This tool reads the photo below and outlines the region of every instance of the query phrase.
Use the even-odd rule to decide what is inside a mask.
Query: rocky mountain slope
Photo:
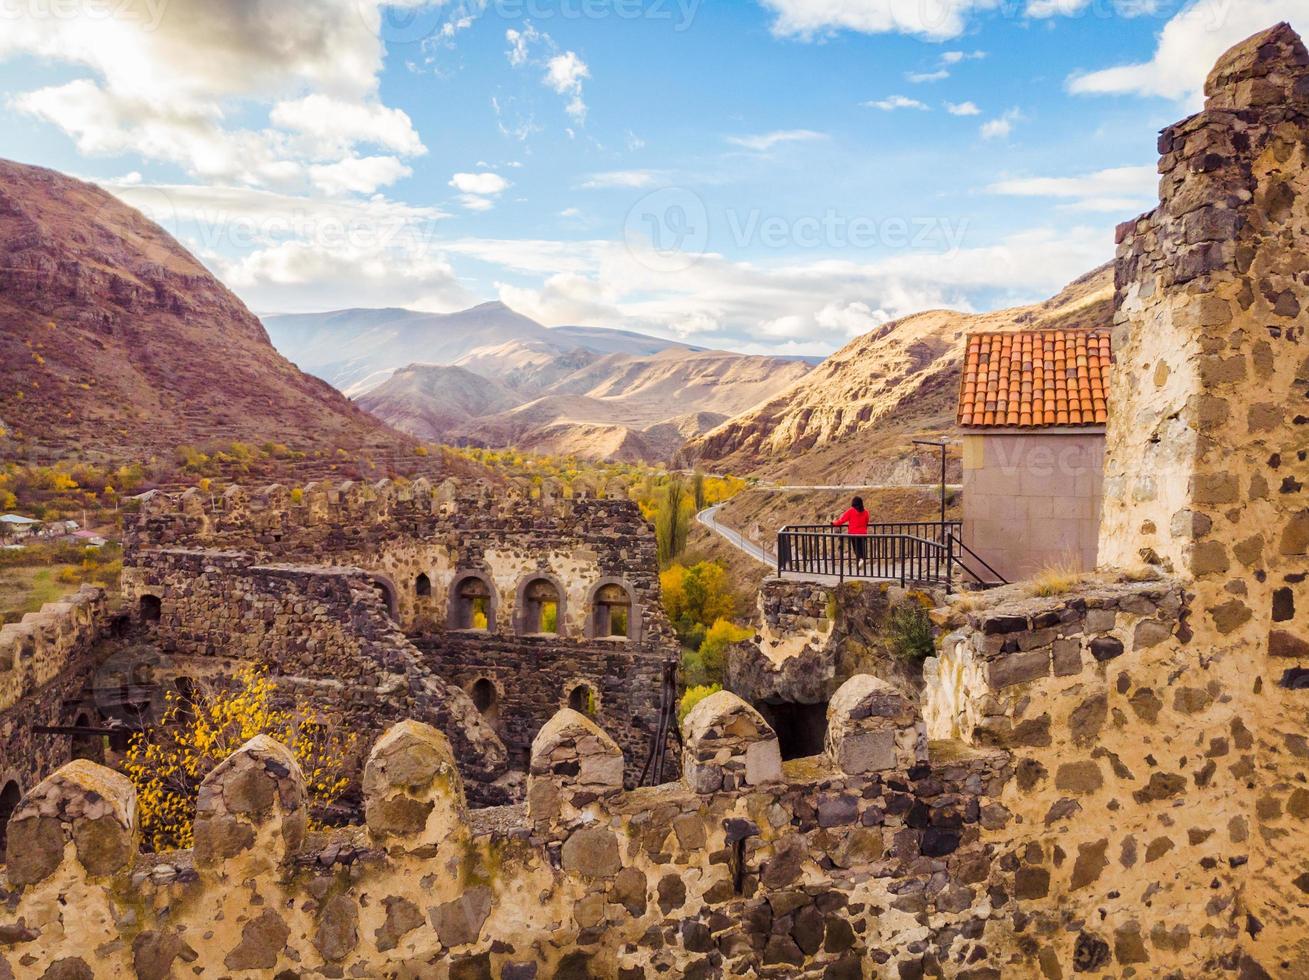
[[[673,347],[645,357],[616,352],[600,358],[578,349],[544,361],[545,354],[527,341],[474,351],[454,366],[410,365],[356,399],[360,405],[399,429],[436,441],[497,447],[510,446],[532,451],[597,459],[663,461],[671,459],[685,442],[788,386],[811,369],[802,361]],[[481,389],[472,381],[480,375],[487,379]],[[570,372],[563,367],[581,361],[583,365]]]
[[[1079,279],[1045,303],[977,315],[934,310],[901,318],[855,340],[784,391],[691,442],[684,450],[686,457],[714,470],[752,474],[795,483],[913,482],[934,479],[929,453],[913,453],[910,441],[949,435],[953,430],[965,339],[969,332],[1056,328],[1108,327],[1112,321],[1113,267],[1106,265]]]
[[[273,348],[260,321],[166,232],[101,189],[46,169],[0,160],[0,359],[5,383],[0,388],[0,416],[18,454],[35,459],[72,455],[88,459],[144,459],[188,443],[277,441],[299,449],[405,451],[411,442],[364,412],[324,382],[301,372]]]

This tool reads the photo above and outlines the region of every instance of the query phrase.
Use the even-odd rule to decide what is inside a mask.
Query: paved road
[[[719,522],[716,517],[716,513],[724,504],[719,504],[699,512],[696,516],[699,523],[717,534],[750,557],[764,564],[775,567],[776,559],[762,547],[745,537],[737,531]]]

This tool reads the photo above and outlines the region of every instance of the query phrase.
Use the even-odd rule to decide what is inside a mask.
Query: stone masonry
[[[360,619],[353,598],[328,607],[311,623],[288,605],[276,625],[302,633],[291,642],[269,646],[242,634],[246,624],[263,617],[218,577],[239,566],[256,568],[265,580],[276,570],[280,580],[321,580],[334,568],[346,569],[380,596],[405,654],[457,708],[446,717],[469,720],[473,694],[487,727],[503,745],[504,760],[469,773],[471,795],[491,802],[484,783],[506,767],[525,772],[532,738],[559,707],[577,702],[608,727],[625,753],[628,784],[639,780],[673,699],[664,679],[681,652],[659,600],[658,570],[652,531],[620,486],[608,487],[606,497],[579,481],[566,499],[555,484],[457,487],[451,480],[439,486],[418,482],[270,487],[254,492],[234,487],[216,499],[193,489],[178,496],[147,494],[127,523],[124,588],[132,604],[156,596],[162,605],[155,636],[168,653],[261,660],[280,676],[300,678],[305,689],[337,681],[336,661],[321,654],[318,633],[331,634],[336,623]],[[376,733],[411,710],[371,686],[362,712],[375,716],[361,730]],[[525,621],[538,586],[556,599],[557,629],[551,633]],[[203,580],[166,571],[183,554],[216,556]],[[607,631],[600,615],[605,596],[618,596],[627,629]],[[445,722],[418,715],[446,731],[466,763],[470,741]],[[486,621],[477,629],[466,605],[474,592]],[[490,746],[479,733],[471,742]]]

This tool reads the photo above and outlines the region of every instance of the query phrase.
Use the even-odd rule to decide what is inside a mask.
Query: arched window
[[[421,573],[416,576],[414,586],[415,595],[419,597],[430,597],[432,593],[431,581],[427,574]]]
[[[459,580],[452,592],[449,625],[453,629],[493,630],[493,614],[492,593],[487,583],[480,576],[470,575]]]
[[[476,708],[491,726],[495,727],[498,721],[498,693],[493,682],[487,678],[483,677],[474,682],[470,690],[470,696]]]
[[[631,599],[627,591],[622,585],[611,583],[603,586],[595,593],[593,607],[593,635],[598,638],[613,637],[629,637],[631,624]]]
[[[527,584],[522,594],[523,600],[521,615],[521,632],[527,634],[538,634],[543,633],[556,634],[560,633],[560,594],[555,585],[547,579],[534,579]]]
[[[21,800],[22,795],[18,783],[13,780],[9,780],[0,791],[0,860],[4,857],[4,849],[7,839],[8,822]]]
[[[143,594],[139,600],[139,609],[141,621],[146,623],[159,622],[161,618],[162,602],[160,597],[152,594]]]
[[[568,696],[568,705],[571,709],[590,717],[594,718],[598,710],[598,698],[594,688],[588,683],[579,683],[572,688]]]

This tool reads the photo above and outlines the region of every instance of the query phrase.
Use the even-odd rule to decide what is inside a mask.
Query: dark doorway
[[[8,822],[21,800],[21,791],[16,781],[9,780],[0,791],[0,861],[5,859],[4,849],[7,841]]]
[[[103,736],[90,734],[78,734],[71,737],[71,759],[85,759],[102,765],[104,760],[103,743]],[[78,715],[74,724],[78,728],[90,728],[94,724],[91,718],[86,712]]]
[[[139,604],[140,617],[143,622],[148,623],[159,622],[161,618],[162,604],[160,597],[152,594],[145,594],[140,597]]]
[[[827,725],[827,703],[808,704],[785,702],[781,703],[761,703],[756,706],[777,734],[783,761],[819,755],[824,751],[824,742]]]
[[[494,683],[486,678],[479,678],[472,686],[470,695],[476,708],[493,728],[497,726],[498,720],[498,695]]]
[[[598,702],[594,689],[588,684],[583,683],[575,686],[571,691],[568,698],[568,705],[571,709],[588,716],[594,718],[597,712]]]
[[[424,573],[420,573],[415,580],[415,594],[419,597],[430,597],[432,594],[432,588],[430,578]]]

